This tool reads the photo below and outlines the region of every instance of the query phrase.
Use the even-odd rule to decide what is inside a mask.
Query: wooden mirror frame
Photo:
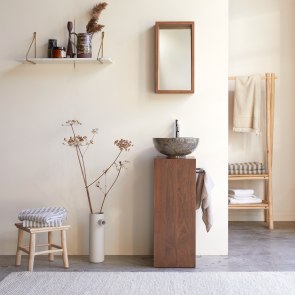
[[[173,22],[156,22],[155,25],[155,92],[159,94],[169,94],[190,93],[194,93],[194,22],[190,21],[177,21]],[[162,28],[180,28],[178,27],[185,28],[189,28],[191,31],[191,89],[187,90],[175,89],[177,90],[160,90],[159,87],[159,30]]]

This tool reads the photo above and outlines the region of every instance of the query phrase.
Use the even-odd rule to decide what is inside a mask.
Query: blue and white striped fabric
[[[63,222],[62,220],[57,220],[51,221],[47,223],[33,221],[27,220],[23,220],[22,222],[22,226],[25,227],[33,228],[50,227],[57,227],[62,226]]]
[[[65,220],[66,220],[67,214],[67,210],[63,207],[41,207],[43,208],[38,208],[26,209],[22,210],[19,214],[18,217],[20,221],[31,221],[36,222],[42,224],[54,224],[54,222],[61,223]],[[50,226],[52,225],[47,225]]]
[[[264,163],[254,162],[246,162],[242,163],[229,163],[228,166],[228,174],[231,175],[252,175],[263,174],[266,172],[265,167],[263,164]]]

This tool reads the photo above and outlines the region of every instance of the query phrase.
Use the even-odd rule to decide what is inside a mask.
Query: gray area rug
[[[17,272],[9,274],[0,284],[0,294],[11,295],[9,294],[42,295],[69,294],[73,295],[78,294],[129,295],[133,294],[140,295],[162,295],[171,294],[176,295],[183,294],[192,295],[196,294],[201,295],[267,295],[295,295],[295,272],[206,272],[199,273],[183,272]]]

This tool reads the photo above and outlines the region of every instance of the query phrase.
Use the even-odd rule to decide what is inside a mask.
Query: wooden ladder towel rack
[[[273,137],[274,121],[275,85],[275,81],[277,78],[274,73],[266,73],[264,77],[266,90],[266,165],[267,171],[265,174],[257,175],[229,175],[228,178],[229,181],[245,180],[261,180],[265,181],[265,197],[262,203],[258,204],[229,204],[229,209],[264,209],[265,222],[267,223],[269,229],[274,229],[273,220],[273,201],[272,178],[272,172],[273,150]],[[228,80],[235,80],[237,77],[229,77]]]

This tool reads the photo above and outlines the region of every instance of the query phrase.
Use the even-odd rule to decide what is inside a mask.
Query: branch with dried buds
[[[88,149],[90,145],[94,144],[94,138],[98,132],[97,128],[91,130],[92,136],[89,140],[87,136],[77,135],[76,133],[75,126],[82,124],[77,120],[68,120],[61,126],[66,126],[71,128],[72,134],[69,138],[64,138],[63,144],[75,148],[77,157],[85,188],[89,207],[90,213],[94,213],[93,212],[92,202],[89,190],[90,186],[96,183],[96,185],[103,194],[103,200],[100,207],[99,213],[103,213],[103,207],[105,203],[107,197],[111,190],[114,186],[118,179],[122,169],[127,169],[126,164],[130,162],[124,161],[119,160],[120,157],[123,151],[128,152],[133,146],[131,141],[123,139],[117,140],[113,144],[119,148],[118,154],[108,167],[101,172],[94,180],[89,183],[87,176],[84,156]],[[112,183],[108,187],[107,182],[107,176],[111,168],[115,168],[117,173]],[[100,179],[104,176],[104,187],[102,188],[100,184]]]

